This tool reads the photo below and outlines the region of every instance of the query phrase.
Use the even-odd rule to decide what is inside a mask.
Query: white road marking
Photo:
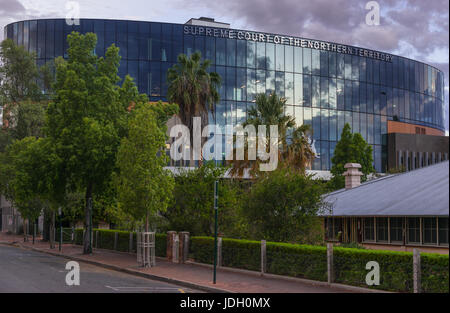
[[[143,292],[148,291],[146,292],[153,291],[177,291],[182,293],[186,292],[184,290],[179,288],[173,287],[147,287],[143,286],[119,287],[114,287],[106,285],[104,286],[118,292],[122,291]]]

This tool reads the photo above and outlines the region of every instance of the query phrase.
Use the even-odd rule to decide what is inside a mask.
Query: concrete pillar
[[[167,234],[167,241],[166,252],[166,256],[169,261],[172,261],[173,257],[173,247],[174,237],[176,234],[176,232],[174,231],[168,231]]]
[[[402,165],[402,151],[400,150],[398,151],[397,152],[397,168],[400,169],[401,169]]]
[[[429,153],[427,152],[425,152],[424,161],[424,167],[428,166],[429,164]]]
[[[414,150],[411,154],[411,170],[415,170],[416,166],[416,153]]]
[[[405,169],[406,171],[410,171],[409,161],[410,161],[409,153],[408,149],[405,153]]]
[[[261,240],[261,275],[263,275],[266,271],[266,240]]]
[[[189,248],[189,239],[190,233],[188,232],[179,232],[179,263],[184,263],[188,260]]]
[[[361,182],[361,177],[363,174],[357,169],[361,168],[361,165],[357,163],[348,163],[343,167],[348,170],[342,174],[345,176],[345,189],[351,189],[360,186]]]
[[[421,291],[421,262],[420,253],[418,249],[413,249],[413,279],[414,289],[414,293],[420,293]]]
[[[332,243],[327,243],[327,270],[328,284],[332,284],[333,282],[333,247]]]

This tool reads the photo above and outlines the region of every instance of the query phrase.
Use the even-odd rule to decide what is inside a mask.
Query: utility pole
[[[215,221],[214,248],[214,267],[213,284],[216,284],[216,280],[217,260],[217,242],[218,222],[218,192],[219,182],[215,180],[214,191],[214,205],[215,217]]]
[[[59,248],[60,253],[62,249],[63,230],[62,232],[62,211],[60,206],[58,209],[59,218],[60,230]]]

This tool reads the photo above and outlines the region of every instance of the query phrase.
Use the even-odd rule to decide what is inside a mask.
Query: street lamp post
[[[62,249],[62,239],[63,235],[62,226],[62,214],[61,207],[59,207],[58,210],[59,217],[60,231],[59,248],[60,253]]]
[[[218,186],[219,181],[215,181],[214,190],[214,205],[215,217],[215,221],[214,248],[214,269],[213,280],[213,284],[216,284],[216,280],[217,260],[217,242],[218,222],[218,190],[219,184]]]

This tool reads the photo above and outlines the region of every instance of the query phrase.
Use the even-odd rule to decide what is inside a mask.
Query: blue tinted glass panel
[[[302,73],[303,71],[303,49],[300,47],[294,47],[294,71],[297,73]]]
[[[269,70],[274,70],[275,68],[275,45],[271,43],[267,43],[266,46],[266,68]],[[260,46],[258,42],[258,53],[259,51],[259,46]],[[261,44],[264,45],[264,43]]]
[[[237,42],[236,61],[236,66],[241,67],[245,67],[246,65],[246,42],[242,40],[238,40]]]
[[[293,72],[294,70],[294,47],[292,46],[285,46],[285,71],[289,72]]]
[[[284,71],[285,69],[285,58],[284,49],[284,45],[276,45],[276,70],[279,71]]]

